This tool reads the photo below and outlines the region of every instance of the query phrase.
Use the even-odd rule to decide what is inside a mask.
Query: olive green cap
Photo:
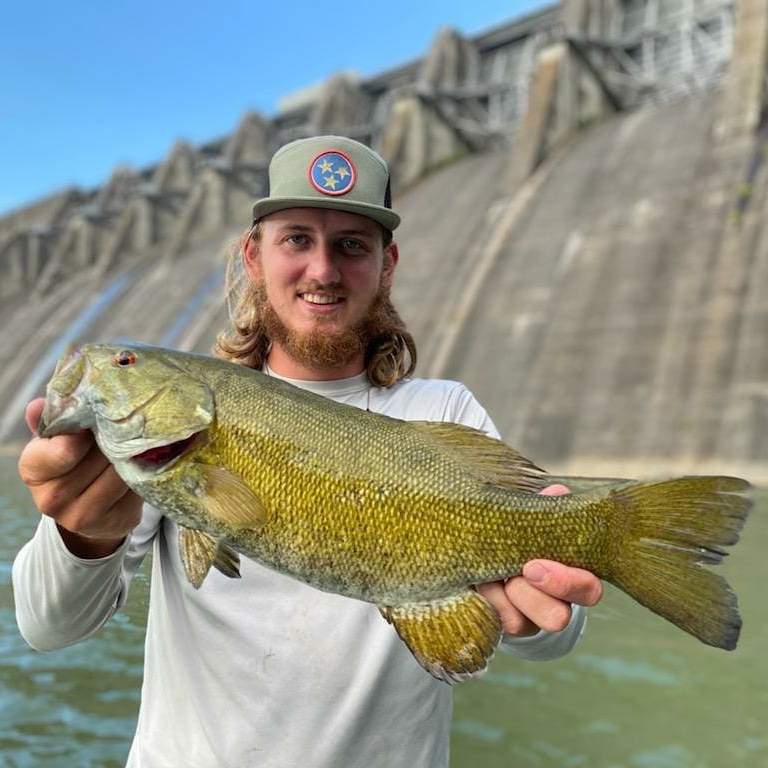
[[[256,201],[253,210],[254,221],[277,211],[298,207],[313,207],[339,210],[359,214],[375,220],[391,231],[400,224],[400,217],[391,210],[390,178],[387,164],[380,155],[360,142],[341,136],[321,136],[296,140],[281,147],[272,158],[269,168],[269,196]]]

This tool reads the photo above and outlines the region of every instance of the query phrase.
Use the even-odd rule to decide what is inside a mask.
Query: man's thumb
[[[32,400],[27,406],[25,412],[25,418],[28,425],[33,434],[37,434],[37,429],[44,407],[45,399],[41,397]]]

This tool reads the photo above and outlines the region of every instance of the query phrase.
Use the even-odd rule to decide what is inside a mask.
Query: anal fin
[[[230,578],[240,578],[239,565],[239,555],[228,546],[217,541],[208,534],[201,531],[179,526],[179,550],[182,563],[189,582],[197,589],[201,586],[209,571],[212,566],[224,575]]]
[[[482,597],[474,591],[469,590],[464,593],[432,601],[380,607],[380,611],[386,620],[392,624],[420,664],[435,677],[445,682],[464,680],[485,669],[501,638],[502,632],[502,623],[497,611]]]

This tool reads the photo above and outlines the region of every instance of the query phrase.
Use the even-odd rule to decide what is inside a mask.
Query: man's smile
[[[319,305],[324,305],[335,304],[343,302],[344,298],[340,296],[318,293],[299,293],[298,296],[308,303]]]

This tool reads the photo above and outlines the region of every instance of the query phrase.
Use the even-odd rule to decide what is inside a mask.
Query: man
[[[439,768],[447,765],[452,689],[425,673],[374,606],[318,591],[243,558],[241,580],[234,581],[212,571],[198,591],[189,586],[178,556],[176,526],[127,490],[86,433],[45,439],[33,438],[20,457],[20,472],[44,516],[33,540],[18,554],[13,573],[20,631],[32,646],[42,650],[81,641],[97,630],[125,601],[130,582],[151,545],[153,558],[144,683],[138,726],[128,762],[131,767],[230,766]],[[277,151],[270,166],[270,195],[254,204],[254,223],[238,248],[243,272],[233,289],[232,328],[219,339],[217,353],[341,402],[404,419],[456,421],[497,434],[485,411],[460,383],[410,379],[416,348],[388,299],[399,252],[390,235],[400,221],[389,204],[389,175],[383,159],[363,145],[342,137],[318,137],[292,143]],[[521,577],[476,587],[500,612],[505,626],[504,649],[524,659],[547,659],[567,653],[581,634],[585,612],[574,604],[594,604],[600,597],[600,581],[589,573],[546,561],[528,563]],[[33,400],[26,414],[32,429],[38,421],[42,402]]]

